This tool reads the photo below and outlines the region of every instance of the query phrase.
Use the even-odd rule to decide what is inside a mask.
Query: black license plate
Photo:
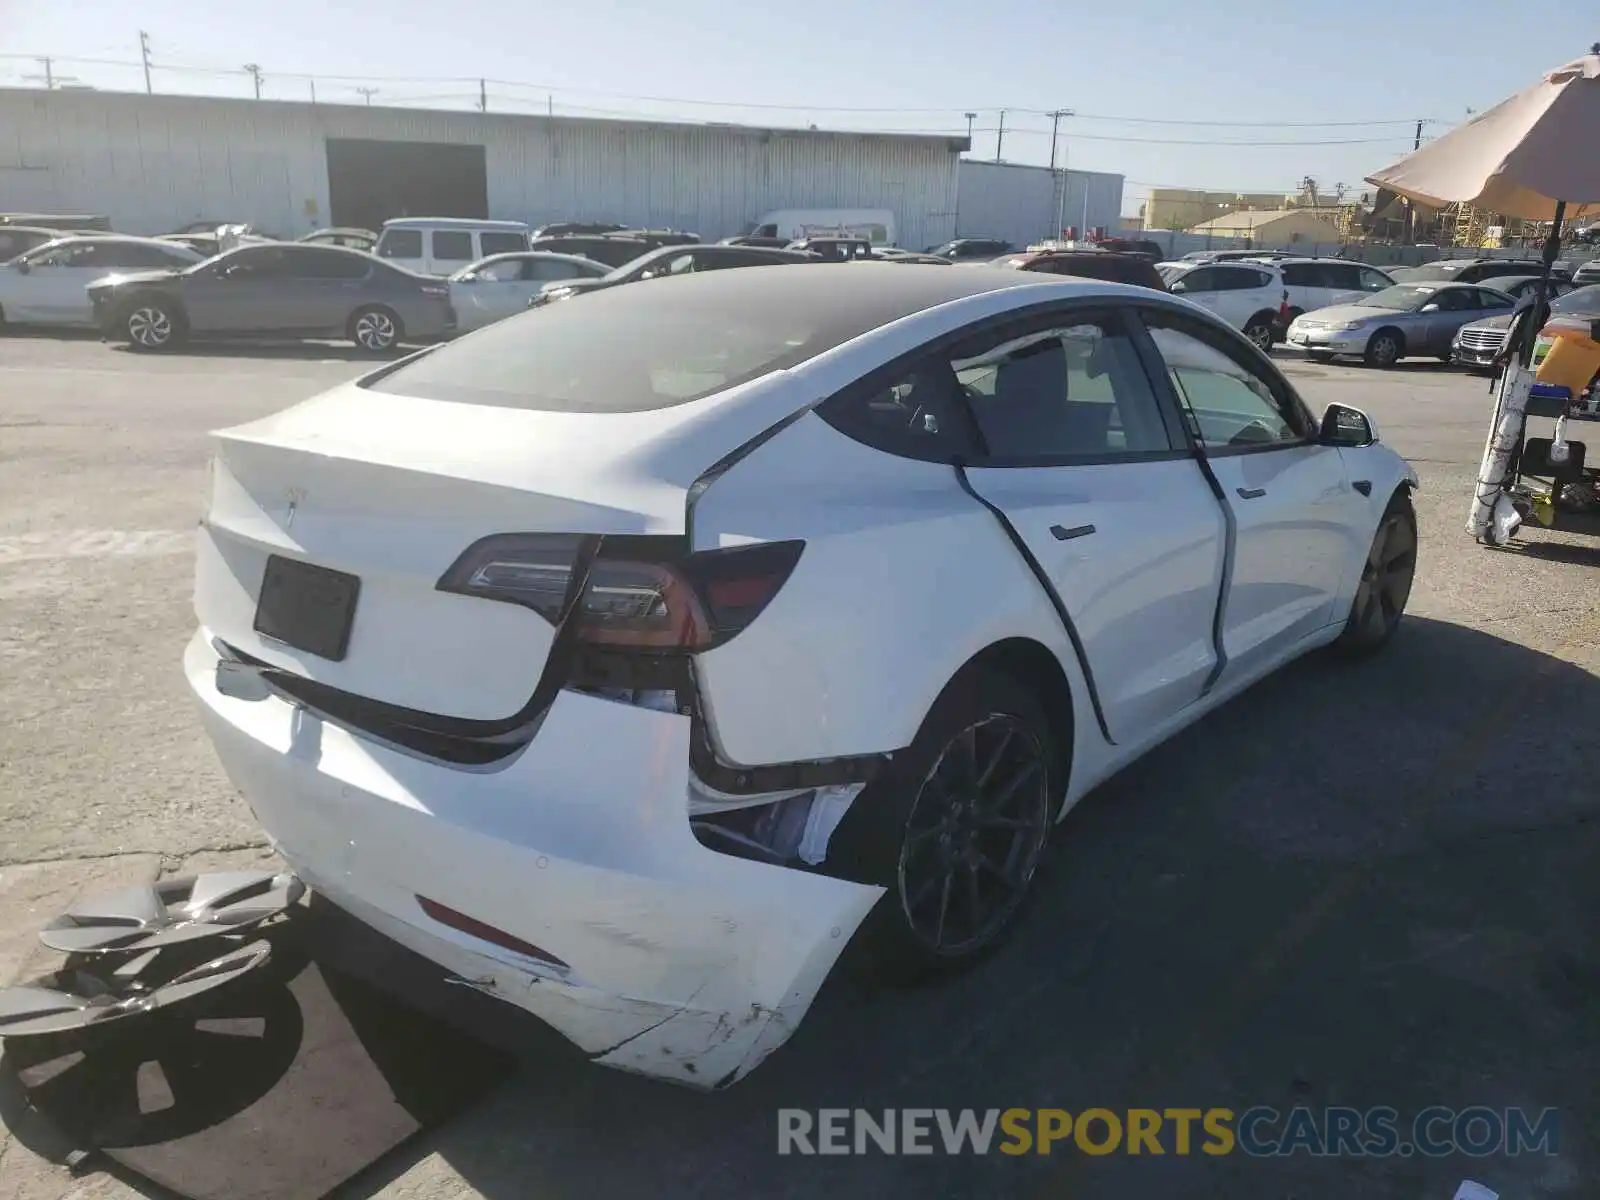
[[[269,557],[266,565],[254,623],[255,631],[265,637],[333,661],[342,661],[347,652],[360,584],[359,577],[275,555]]]

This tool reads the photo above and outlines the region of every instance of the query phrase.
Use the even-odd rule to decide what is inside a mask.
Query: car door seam
[[[1038,560],[1004,512],[977,492],[970,482],[964,461],[957,459],[951,463],[957,482],[964,492],[989,512],[1030,570],[1051,604],[1071,644],[1086,686],[1097,724],[1108,745],[1117,744],[1109,728],[1091,665],[1077,629],[1059,593]]]

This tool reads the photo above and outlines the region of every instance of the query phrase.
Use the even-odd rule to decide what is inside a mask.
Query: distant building
[[[1173,188],[1152,188],[1141,210],[1144,230],[1184,230],[1193,228],[1201,223],[1233,212],[1250,210],[1265,211],[1282,210],[1288,200],[1284,193],[1242,193]]]
[[[1019,246],[1061,236],[1062,228],[1073,228],[1082,238],[1084,230],[1103,229],[1109,234],[1118,230],[1125,180],[1121,174],[1078,171],[1052,171],[1046,167],[962,158],[960,168],[956,236],[1000,238]]]
[[[1190,232],[1221,237],[1248,239],[1253,245],[1263,247],[1283,247],[1301,243],[1336,243],[1343,240],[1339,227],[1325,215],[1313,210],[1289,208],[1280,208],[1272,211],[1239,211],[1202,222],[1191,227]]]

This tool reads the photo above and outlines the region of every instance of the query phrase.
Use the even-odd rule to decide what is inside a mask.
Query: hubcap
[[[898,866],[899,900],[914,935],[938,955],[965,955],[993,939],[1019,906],[1037,866],[1049,828],[1049,773],[1043,745],[1022,720],[998,713],[968,727],[949,742],[922,784],[908,820]]]
[[[355,330],[357,342],[368,349],[386,349],[395,341],[395,329],[393,321],[385,314],[376,312],[363,313],[357,320]]]
[[[1416,538],[1409,523],[1397,513],[1387,518],[1379,528],[1368,556],[1354,602],[1352,613],[1353,627],[1366,636],[1380,639],[1399,620],[1409,598],[1415,567]]]
[[[134,311],[128,318],[128,331],[131,338],[140,345],[155,347],[166,344],[170,339],[172,332],[171,320],[163,310],[152,308],[141,308]]]
[[[1398,356],[1398,349],[1392,338],[1385,336],[1377,340],[1373,346],[1373,357],[1375,361],[1382,365],[1392,364]]]
[[[1256,346],[1266,352],[1270,352],[1273,342],[1273,334],[1270,326],[1257,326],[1251,330],[1249,336]]]

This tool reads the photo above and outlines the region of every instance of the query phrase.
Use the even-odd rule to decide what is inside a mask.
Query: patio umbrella
[[[1368,182],[1435,209],[1454,203],[1467,203],[1505,216],[1540,221],[1558,221],[1600,211],[1600,156],[1591,152],[1596,129],[1600,129],[1600,47],[1598,43],[1587,55],[1546,74],[1543,79],[1369,177]]]
[[[1542,80],[1368,178],[1368,182],[1435,209],[1453,203],[1468,204],[1510,217],[1552,222],[1535,299],[1537,314],[1547,298],[1549,272],[1559,251],[1562,219],[1600,210],[1600,156],[1592,152],[1594,133],[1600,126],[1600,42],[1587,55],[1547,73]],[[1488,544],[1504,544],[1522,520],[1505,492],[1513,458],[1523,441],[1532,375],[1529,368],[1540,323],[1526,320],[1516,368],[1506,370],[1482,460],[1467,530]]]

